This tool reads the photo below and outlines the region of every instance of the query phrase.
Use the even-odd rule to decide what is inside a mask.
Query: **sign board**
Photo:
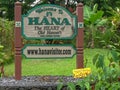
[[[73,57],[75,55],[76,51],[73,47],[74,46],[66,45],[25,45],[25,47],[24,47],[22,52],[26,57],[27,58],[38,58],[36,59],[41,58],[60,58]]]
[[[46,5],[41,5],[30,10],[27,14],[22,16],[22,32],[23,36],[27,39],[71,39],[75,37],[77,33],[77,17],[69,12],[68,10],[63,7],[57,5],[45,4]]]

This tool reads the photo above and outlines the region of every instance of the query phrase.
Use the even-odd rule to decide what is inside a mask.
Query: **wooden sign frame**
[[[22,38],[21,40],[22,35],[21,20],[21,15],[22,17],[21,13],[22,9],[21,4],[20,2],[16,2],[15,5],[14,11],[15,17],[15,24],[14,33],[15,41],[14,39],[15,45],[15,79],[17,80],[21,80],[21,76],[22,76],[21,72],[22,66],[21,68],[22,58],[22,54],[21,56],[22,52]],[[81,3],[80,2],[77,6],[76,11],[77,17],[77,21],[79,22],[75,22],[79,24],[77,25],[78,29],[77,34],[78,32],[76,39],[76,48],[77,50],[76,53],[77,51],[76,56],[76,66],[77,70],[79,68],[83,68],[84,66],[83,62],[84,62],[83,52],[84,38],[84,34],[83,29],[84,31],[83,18],[83,4]]]

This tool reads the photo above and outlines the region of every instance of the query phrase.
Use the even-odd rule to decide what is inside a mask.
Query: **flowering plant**
[[[90,74],[91,73],[91,69],[89,68],[82,68],[80,69],[74,69],[73,72],[74,78],[83,78]]]

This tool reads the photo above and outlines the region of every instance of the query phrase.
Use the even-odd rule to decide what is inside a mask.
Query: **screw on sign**
[[[84,26],[83,22],[78,22],[78,28],[83,28]]]
[[[21,21],[16,21],[15,23],[15,27],[21,27]]]

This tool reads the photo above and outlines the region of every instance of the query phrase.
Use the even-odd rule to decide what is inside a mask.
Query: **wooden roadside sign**
[[[15,23],[14,34],[15,40],[14,38],[15,44],[15,79],[17,80],[21,80],[21,70],[22,64],[21,66],[22,60],[22,52],[26,57],[31,58],[45,58],[43,57],[52,58],[56,58],[60,57],[61,58],[68,57],[72,57],[75,53],[76,51],[76,68],[82,68],[84,67],[83,60],[84,59],[83,54],[84,38],[84,34],[83,29],[84,31],[83,14],[83,4],[81,3],[78,4],[76,8],[76,15],[71,14],[69,11],[62,7],[57,5],[53,5],[49,4],[41,5],[30,10],[26,15],[21,15],[22,11],[22,7],[20,2],[17,1],[15,4],[15,9],[14,7],[15,13],[14,11],[15,17]],[[52,46],[54,45],[43,45],[45,46],[37,45],[33,45],[25,46],[23,49],[23,53],[22,50],[22,38],[21,40],[22,34],[25,39],[31,39],[29,40],[36,39],[73,39],[77,34],[76,41],[76,50],[72,47],[74,46],[64,45],[62,46],[58,45]]]
[[[22,16],[22,32],[23,36],[27,39],[71,39],[75,37],[77,33],[77,17],[69,12],[68,10],[60,6],[56,5],[48,4],[43,4],[45,5],[41,5],[30,10],[27,14]]]

